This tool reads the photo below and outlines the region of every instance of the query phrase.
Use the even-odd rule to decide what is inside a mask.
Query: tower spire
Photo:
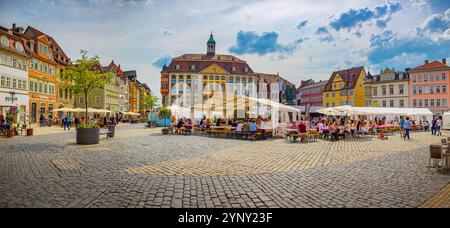
[[[211,31],[210,37],[207,43],[207,56],[211,56],[210,57],[215,55],[215,50],[216,42],[213,36],[213,31]]]

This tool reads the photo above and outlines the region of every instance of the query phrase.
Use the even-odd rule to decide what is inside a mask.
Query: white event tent
[[[433,113],[429,109],[423,108],[389,108],[367,107],[359,107],[345,106],[336,107],[326,108],[318,111],[321,113],[326,115],[335,116],[351,116],[355,115],[378,116],[383,116],[391,118],[396,117],[402,116],[406,116],[410,117],[415,120],[420,120],[418,119],[424,120],[431,121],[433,117]]]

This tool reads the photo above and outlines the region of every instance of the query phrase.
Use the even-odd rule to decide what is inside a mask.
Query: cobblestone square
[[[287,142],[281,138],[264,141],[247,141],[209,138],[202,136],[181,136],[175,135],[163,136],[158,129],[144,129],[144,125],[125,125],[119,127],[114,139],[102,139],[100,145],[80,146],[75,144],[75,132],[64,132],[58,129],[52,129],[51,133],[30,137],[0,138],[0,207],[111,207],[202,208],[207,207],[234,208],[323,207],[450,207],[450,173],[428,168],[429,144],[440,144],[441,139],[450,135],[447,131],[441,138],[425,132],[413,133],[411,141],[405,141],[398,135],[390,136],[388,140],[382,142],[376,138],[359,138],[333,142],[320,140],[304,144]]]

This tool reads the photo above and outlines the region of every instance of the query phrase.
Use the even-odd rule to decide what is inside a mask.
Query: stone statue
[[[294,95],[293,91],[291,87],[292,86],[286,86],[286,90],[285,95],[286,102],[290,104],[293,103]]]

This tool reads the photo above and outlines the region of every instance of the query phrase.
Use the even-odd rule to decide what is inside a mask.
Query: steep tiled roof
[[[364,69],[364,67],[360,66],[362,67],[357,67],[349,69],[333,72],[333,73],[330,78],[325,87],[324,91],[332,91],[332,84],[336,76],[339,75],[345,83],[344,89],[354,89],[357,83],[359,76]]]
[[[322,81],[316,82],[312,84],[310,84],[306,86],[299,88],[300,90],[305,89],[320,87],[325,87],[326,84],[327,86],[328,81],[326,80],[324,81]]]
[[[61,64],[66,65],[70,65],[72,64],[70,59],[59,45],[54,38],[50,36],[31,26],[28,26],[23,35],[23,37],[29,40],[35,40],[42,36],[45,36],[49,39],[50,43],[50,48],[52,48],[52,52],[53,56],[52,60]],[[34,57],[40,57],[32,50],[30,50],[33,54]],[[26,45],[28,48],[29,49],[29,45]]]
[[[432,69],[444,69],[449,68],[449,66],[441,62],[437,61],[432,61],[434,62],[424,64],[424,65],[419,66],[412,69],[411,71],[429,70]]]
[[[14,52],[21,55],[26,56],[30,55],[30,53],[28,49],[26,47],[26,41],[22,36],[21,34],[14,32],[9,29],[2,26],[0,26],[0,35],[3,36],[4,36],[17,42],[21,43],[24,49],[24,52],[18,52],[14,47],[8,46],[10,47],[5,47],[2,45],[0,45],[0,48],[6,49]]]
[[[236,57],[229,55],[216,55],[212,56],[200,54],[186,54],[176,58],[173,58],[170,64],[167,69],[168,72],[191,72],[198,73],[212,65],[215,64],[221,67],[227,71],[231,73],[245,74],[249,74],[253,73],[253,71],[248,64],[244,61]],[[195,68],[193,71],[190,67],[194,64]],[[179,70],[176,69],[176,65],[180,66]],[[247,67],[247,73],[245,70]],[[235,70],[233,71],[233,66]]]

